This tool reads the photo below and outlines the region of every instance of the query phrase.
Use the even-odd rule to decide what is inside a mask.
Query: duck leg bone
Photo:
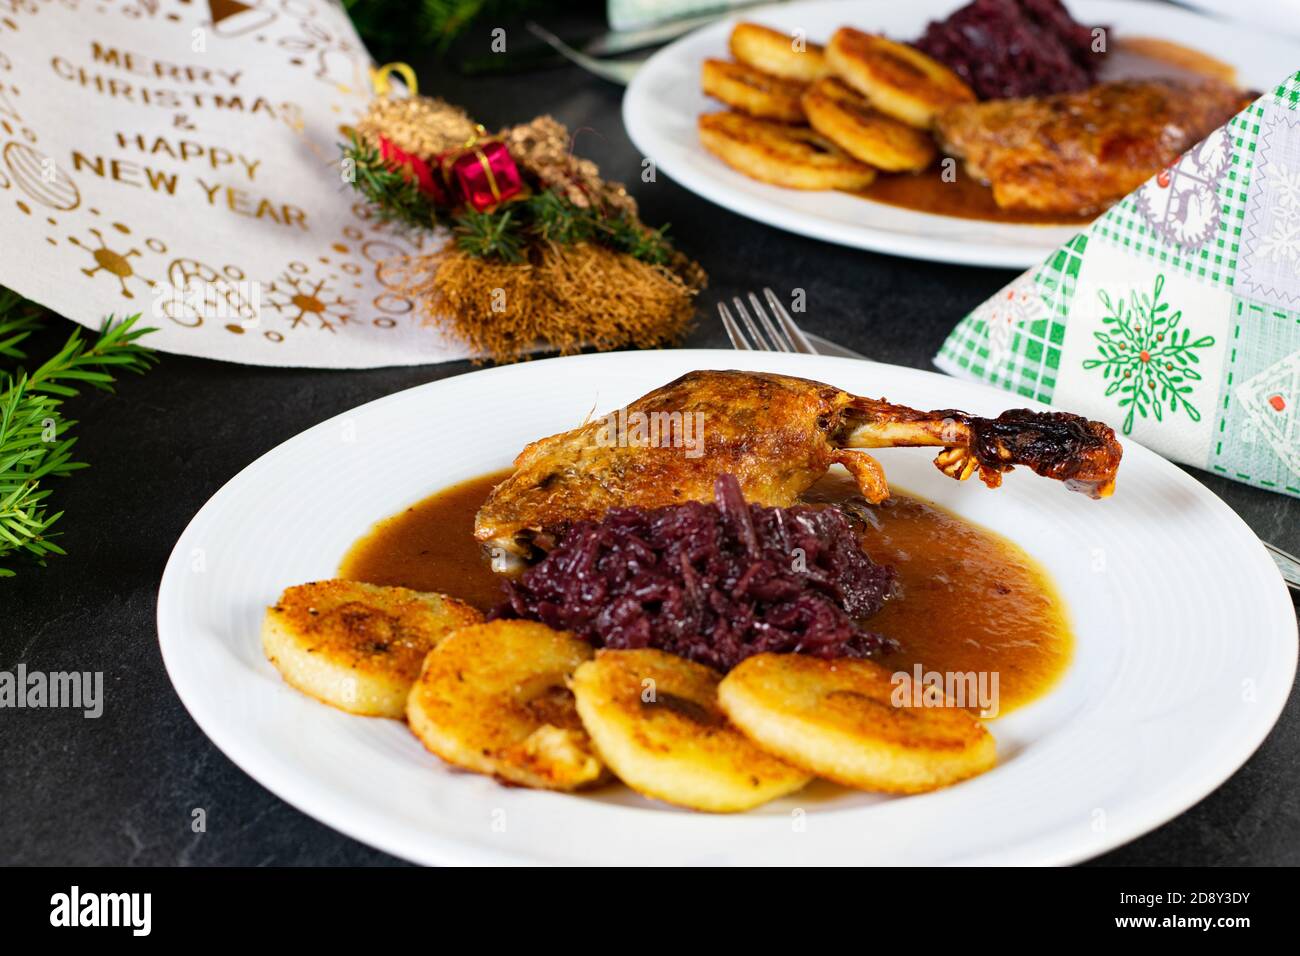
[[[1113,430],[1102,423],[1066,413],[1012,409],[991,420],[956,410],[922,411],[878,400],[854,397],[836,443],[845,448],[917,447],[935,446],[941,449],[934,461],[939,470],[960,481],[977,472],[987,486],[999,487],[1003,473],[1023,464],[1039,475],[1064,482],[1068,488],[1098,498],[1109,496],[1114,489],[1115,475],[1122,453]]]

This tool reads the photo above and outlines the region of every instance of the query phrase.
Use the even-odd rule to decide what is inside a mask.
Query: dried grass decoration
[[[450,228],[451,238],[437,252],[410,256],[388,266],[404,293],[415,301],[423,321],[460,339],[477,352],[499,362],[518,361],[539,348],[570,354],[584,349],[648,348],[680,343],[693,321],[695,297],[707,281],[701,267],[674,249],[662,229],[651,229],[640,220],[635,202],[620,184],[603,181],[594,162],[573,156],[568,130],[547,115],[490,136],[461,109],[437,99],[416,95],[414,74],[403,64],[391,64],[373,73],[376,98],[342,149],[356,187],[374,207],[378,216],[415,229]],[[388,96],[390,74],[401,73],[412,95],[400,98]]]

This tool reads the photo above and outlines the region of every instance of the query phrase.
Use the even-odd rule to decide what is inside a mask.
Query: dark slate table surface
[[[344,372],[255,368],[165,355],[157,370],[122,383],[117,395],[80,398],[71,413],[81,420],[79,453],[94,467],[57,487],[67,556],[0,583],[0,669],[104,671],[106,705],[99,720],[60,710],[0,710],[0,862],[36,864],[372,865],[398,862],[301,814],[244,774],[198,730],[170,686],[158,650],[155,628],[156,588],[173,543],[203,502],[250,461],[315,423],[391,392],[472,370],[470,364]],[[924,368],[956,319],[1012,278],[1012,272],[946,266],[841,248],[773,230],[694,197],[662,175],[650,184],[640,182],[641,158],[628,140],[620,118],[621,90],[572,69],[470,79],[418,58],[424,89],[464,105],[489,128],[549,111],[578,134],[578,151],[596,160],[608,177],[628,182],[650,223],[670,222],[679,245],[702,262],[712,278],[690,346],[725,347],[728,343],[712,315],[714,302],[759,285],[807,290],[806,328],[885,362]],[[1300,701],[1294,693],[1280,721],[1257,753],[1227,783],[1182,816],[1097,861],[1112,864],[1300,864]],[[1261,537],[1300,553],[1300,502],[1194,471],[1195,476],[1230,504]],[[189,825],[195,808],[206,810],[207,832],[195,835]],[[41,344],[52,347],[67,331],[61,326]],[[524,30],[511,27],[510,42],[528,43]]]

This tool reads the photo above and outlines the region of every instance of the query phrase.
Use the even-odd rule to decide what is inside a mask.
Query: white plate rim
[[[836,199],[862,208],[864,217],[897,218],[900,228],[845,222],[799,209],[791,196],[826,197],[827,193],[788,190],[746,179],[698,147],[693,120],[690,126],[691,147],[683,147],[657,127],[653,118],[662,105],[650,90],[677,66],[679,58],[690,57],[692,65],[701,58],[695,48],[707,45],[717,57],[726,53],[726,34],[737,21],[748,20],[779,26],[798,23],[803,10],[817,18],[834,7],[863,7],[860,13],[838,12],[836,24],[855,23],[870,30],[873,8],[859,0],[800,0],[738,11],[683,36],[649,57],[628,86],[622,105],[623,122],[633,146],[682,187],[708,201],[753,220],[806,237],[875,252],[958,265],[1024,269],[1040,264],[1054,249],[1087,227],[997,223],[934,215],[846,197]],[[1162,18],[1164,35],[1194,43],[1193,33],[1216,35],[1219,45],[1230,39],[1234,43],[1272,46],[1279,41],[1239,22],[1226,22],[1197,10],[1140,0],[1068,0],[1067,6],[1082,21],[1113,25]],[[958,0],[921,0],[908,6],[925,20],[941,18],[962,5]],[[1274,85],[1284,78],[1258,75],[1260,90]],[[950,235],[925,235],[926,229],[946,230]],[[707,100],[710,111],[724,108],[719,102]],[[1249,64],[1235,64],[1244,73],[1254,68]]]
[[[192,662],[185,661],[185,611],[178,603],[176,582],[184,576],[195,529],[220,509],[231,488],[253,479],[264,466],[354,416],[436,391],[474,376],[481,382],[511,375],[520,368],[564,367],[578,373],[582,364],[645,359],[661,354],[697,367],[740,367],[775,358],[756,352],[749,356],[722,350],[674,350],[670,352],[628,352],[575,356],[482,370],[405,389],[355,407],[307,429],[265,453],[230,479],[204,504],[180,536],[163,572],[158,597],[157,623],[161,651],[166,670],[181,701],[208,738],[253,779],[301,811],[354,838],[399,857],[442,864],[540,863],[549,861],[445,838],[440,840],[436,857],[411,852],[402,835],[367,815],[356,816],[356,807],[321,787],[306,786],[263,748],[231,731],[194,672]],[[1249,759],[1272,729],[1288,699],[1296,671],[1296,621],[1285,586],[1259,541],[1242,519],[1208,489],[1180,469],[1132,441],[1125,441],[1126,463],[1142,457],[1203,504],[1215,509],[1239,532],[1253,541],[1255,570],[1275,583],[1265,589],[1275,607],[1286,614],[1286,644],[1278,647],[1278,661],[1285,672],[1271,683],[1288,689],[1261,703],[1249,734],[1232,745],[1232,756],[1176,794],[1152,795],[1137,800],[1131,818],[1086,845],[1052,834],[1031,839],[1005,853],[949,861],[956,863],[982,862],[1057,865],[1075,863],[1120,846],[1177,816],[1215,790]],[[931,378],[960,385],[963,391],[1006,405],[1006,393],[910,367],[884,366],[897,376]],[[860,360],[815,356],[819,363],[841,363],[844,367],[864,365]],[[1016,400],[1025,406],[1046,407],[1027,399]],[[720,819],[694,814],[694,819]]]

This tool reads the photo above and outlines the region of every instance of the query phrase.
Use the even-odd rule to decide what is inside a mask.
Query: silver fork
[[[861,358],[865,356],[800,330],[771,288],[764,287],[763,294],[774,318],[769,316],[757,294],[753,292],[747,293],[748,305],[740,295],[733,298],[735,317],[724,301],[717,306],[720,317],[734,348],[744,350],[815,354],[833,354]],[[1300,593],[1300,559],[1265,541],[1264,545],[1289,588]]]
[[[1277,566],[1287,584],[1293,591],[1300,593],[1300,559],[1266,541],[1262,541],[1266,550]]]
[[[748,304],[738,295],[732,301],[738,320],[724,301],[717,304],[718,312],[734,348],[744,350],[791,352],[828,355],[864,359],[864,355],[810,333],[805,333],[798,327],[771,288],[763,288],[763,294],[774,318],[770,316],[755,292],[747,293]]]

